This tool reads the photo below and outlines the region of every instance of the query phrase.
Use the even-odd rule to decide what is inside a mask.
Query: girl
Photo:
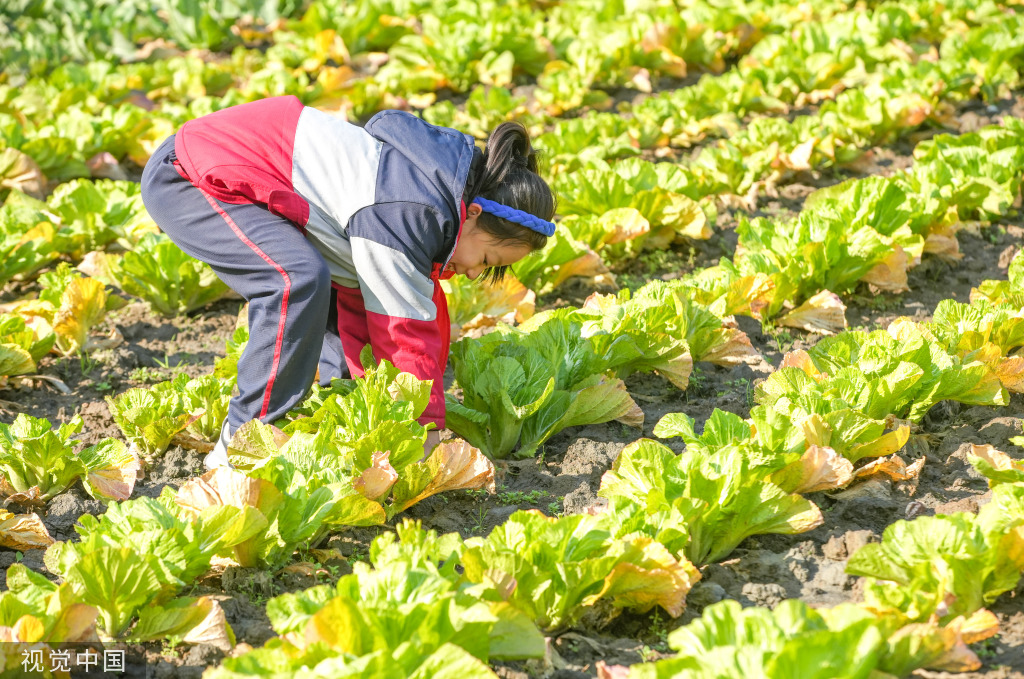
[[[421,379],[433,380],[430,402],[419,422],[437,425],[428,435],[428,452],[446,423],[442,376],[449,352],[449,324],[446,301],[438,280],[456,274],[501,278],[509,266],[540,247],[553,232],[554,195],[541,176],[524,126],[505,122],[493,131],[482,154],[469,135],[429,124],[407,112],[381,111],[362,129],[285,96],[239,105],[187,122],[152,155],[142,175],[142,195],[147,210],[164,232],[189,255],[208,263],[222,280],[249,302],[250,339],[238,363],[238,395],[233,398],[216,447],[206,458],[207,468],[227,465],[227,444],[240,425],[254,418],[269,423],[285,415],[305,394],[319,368],[321,385],[343,375],[343,360],[352,376],[363,375],[358,353],[369,342],[377,360],[385,359]]]

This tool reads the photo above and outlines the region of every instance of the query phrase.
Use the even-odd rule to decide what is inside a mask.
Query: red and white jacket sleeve
[[[441,227],[437,214],[427,206],[405,203],[376,204],[360,211],[349,222],[348,234],[359,285],[358,290],[335,286],[338,291],[338,324],[347,364],[354,377],[363,374],[358,354],[366,343],[370,344],[377,360],[389,359],[398,369],[433,382],[428,406],[419,419],[420,423],[434,422],[440,430],[445,427],[445,409],[443,376],[449,350],[450,332],[446,301],[438,281],[437,269],[428,253],[435,250]]]

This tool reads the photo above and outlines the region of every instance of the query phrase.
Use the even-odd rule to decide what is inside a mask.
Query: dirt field
[[[1019,459],[1024,453],[1006,440],[1024,432],[1024,398],[1016,394],[1008,407],[988,408],[939,403],[926,417],[906,448],[906,458],[927,460],[919,479],[903,483],[875,482],[836,494],[816,493],[808,497],[824,511],[825,523],[811,532],[794,536],[761,536],[746,540],[727,561],[705,567],[682,617],[672,621],[663,614],[623,615],[603,631],[580,627],[553,642],[562,662],[554,677],[596,677],[595,662],[629,665],[667,652],[666,633],[698,616],[705,605],[730,597],[746,605],[771,605],[796,596],[815,606],[858,600],[858,579],[844,574],[845,560],[860,544],[879,540],[884,528],[897,520],[938,513],[976,511],[989,497],[987,483],[966,461],[970,444],[989,443]],[[752,404],[754,385],[778,366],[785,352],[812,344],[817,338],[795,331],[764,332],[758,323],[742,317],[738,320],[764,358],[762,364],[729,369],[699,363],[689,389],[682,393],[657,375],[636,375],[625,382],[646,415],[642,432],[614,423],[569,429],[551,439],[537,458],[500,464],[497,495],[461,492],[428,498],[407,513],[437,531],[483,536],[517,509],[536,508],[548,513],[579,513],[596,502],[601,477],[625,445],[651,432],[664,413],[685,412],[701,423],[717,407],[746,417]],[[126,341],[115,349],[95,354],[90,360],[45,358],[39,371],[62,379],[73,391],[68,395],[45,389],[0,391],[0,421],[10,422],[21,412],[59,422],[81,413],[86,425],[80,438],[88,445],[118,433],[103,397],[172,377],[177,372],[199,375],[210,371],[232,330],[241,302],[227,299],[192,317],[165,319],[152,314],[144,303],[133,302],[109,316],[107,324],[118,328]],[[1024,237],[1024,220],[1019,217],[959,236],[964,259],[955,267],[930,258],[910,272],[911,291],[898,296],[873,296],[866,289],[845,297],[850,328],[881,329],[899,315],[926,321],[940,299],[967,300],[970,289],[984,279],[1005,277],[1007,265]],[[332,575],[269,574],[253,569],[234,568],[199,583],[190,594],[218,594],[239,641],[256,647],[273,635],[263,608],[268,597],[325,582],[351,569],[342,560]],[[697,245],[643,257],[617,273],[620,281],[632,284],[659,277],[668,278],[712,264],[735,247],[734,213],[723,209],[713,239]],[[914,140],[873,151],[854,171],[830,171],[793,177],[776,198],[761,197],[758,214],[776,215],[799,210],[808,192],[853,176],[889,173],[910,164]],[[1024,586],[992,605],[1002,627],[999,636],[975,646],[985,668],[960,677],[1024,677]],[[202,470],[202,454],[172,446],[136,486],[136,495],[157,496],[166,485],[177,486]],[[43,519],[55,540],[72,540],[79,515],[104,511],[78,485],[50,501]],[[197,677],[221,656],[215,648],[199,646],[179,649],[176,657],[152,655],[156,677]],[[370,540],[387,526],[332,535],[329,543],[351,559],[365,558]],[[960,117],[963,133],[994,121],[1004,112],[1022,113],[1019,99],[991,108],[964,109]],[[580,303],[594,288],[573,282],[539,302],[541,308]],[[44,573],[41,549],[24,553],[23,562]],[[508,665],[497,669],[505,677],[529,677],[526,666]],[[13,285],[2,293],[4,302],[22,295],[32,287]],[[15,551],[0,549],[0,569],[16,560]],[[666,443],[678,451],[682,446],[675,438]],[[917,676],[942,677],[946,674],[921,672]]]

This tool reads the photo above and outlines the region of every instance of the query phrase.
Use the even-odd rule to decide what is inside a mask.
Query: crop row
[[[1019,52],[1018,16],[998,13],[986,5],[970,15],[982,24],[962,34],[952,28],[941,60],[893,61],[893,74],[882,68],[877,86],[889,92],[888,108],[868,105],[864,89],[847,90],[818,113],[788,123],[777,118],[754,124],[733,140],[705,151],[692,163],[677,166],[632,160],[610,165],[599,159],[588,159],[582,168],[557,178],[569,218],[562,220],[569,234],[556,237],[545,251],[519,266],[519,277],[532,287],[546,291],[572,275],[594,275],[645,247],[658,247],[675,238],[707,238],[710,234],[708,196],[768,180],[782,168],[801,169],[819,160],[839,162],[842,148],[857,150],[896,129],[917,124],[921,115],[937,109],[939,96],[967,96],[975,88],[981,45],[994,63],[983,69],[982,85],[990,89],[1015,84],[1016,69],[995,68]],[[44,204],[16,191],[4,205],[4,266],[0,280],[28,277],[63,254],[77,260],[92,250],[112,245],[139,250],[123,258],[92,255],[86,268],[104,282],[146,299],[163,315],[198,308],[226,291],[208,269],[189,260],[164,238],[143,235],[151,229],[134,184],[103,180],[94,184],[78,180],[60,186]],[[80,139],[96,138],[99,148],[115,149],[107,132],[61,120],[27,138],[18,119],[45,109],[40,102],[58,95],[64,106],[90,94],[89,83],[80,83],[70,93],[51,84],[43,91],[21,93],[9,100],[11,114],[6,136],[11,185],[29,191],[43,191],[37,160],[58,178],[81,173],[82,161],[68,161]],[[814,31],[814,23],[798,28],[798,43],[821,54],[833,44],[819,38],[838,35],[845,22],[871,27],[847,60],[854,64],[881,48],[874,45],[893,35],[911,38],[908,10],[880,6],[873,14],[841,13]],[[893,271],[871,269],[865,279],[897,290],[901,271],[891,260],[900,253],[882,242],[893,234],[879,233],[868,247]],[[831,276],[826,272],[802,273],[804,280],[786,280],[782,287],[795,287],[795,300],[783,294],[774,295],[771,312],[812,298],[800,288],[830,289],[814,279]],[[953,223],[913,226],[929,229],[930,249],[951,257]],[[150,114],[131,103],[126,127],[113,136],[139,144],[141,121],[134,116]],[[586,139],[612,119],[622,124],[623,118],[607,116],[572,121],[583,126],[583,137],[566,130],[568,138]],[[742,68],[718,79],[706,79],[690,90],[697,102],[729,76],[742,76]],[[778,41],[766,40],[764,55],[756,47],[750,58],[766,62],[781,51]],[[155,143],[178,121],[171,119],[157,125],[149,143]],[[768,69],[775,78],[788,83],[787,60]],[[164,271],[177,286],[154,285],[158,271]],[[933,85],[938,76],[956,84],[937,94]],[[102,174],[116,167],[101,159],[92,170]],[[920,197],[936,190],[930,183],[918,191]],[[176,299],[167,297],[170,289],[183,291]],[[747,259],[738,267],[758,270]],[[837,252],[824,258],[847,257],[847,252]],[[140,163],[149,153],[139,149]],[[850,284],[841,275],[837,285]],[[868,61],[881,68],[881,59]],[[102,105],[103,116],[113,109]]]
[[[880,77],[903,63],[917,82],[942,73],[951,84],[951,92],[933,94],[921,88],[925,102],[908,95],[900,117],[915,126],[927,100],[981,94],[992,96],[1017,76],[1012,64],[1016,16],[993,2],[970,3],[949,8],[942,2],[921,0],[909,7],[884,4],[873,10],[820,9],[822,21],[811,21],[781,4],[763,14],[746,5],[735,15],[688,5],[700,18],[690,27],[697,40],[724,41],[742,53],[755,48],[738,67],[721,76],[706,76],[695,86],[650,99],[632,110],[629,120],[605,113],[580,128],[570,121],[561,123],[541,141],[561,162],[587,144],[612,157],[650,146],[688,144],[707,133],[729,133],[744,113],[782,110],[805,99],[829,99],[845,87],[862,87],[874,78],[897,87],[900,76]],[[387,57],[378,74],[361,78],[351,50],[360,42],[343,28],[322,29],[338,17],[313,10],[292,30],[271,34],[294,37],[295,44],[273,45],[265,53],[240,50],[227,62],[209,62],[194,56],[118,66],[103,62],[63,65],[45,77],[0,87],[6,185],[38,188],[42,183],[82,176],[125,177],[117,162],[128,158],[142,166],[155,146],[186,120],[232,105],[267,96],[295,94],[308,104],[327,109],[355,105],[357,118],[398,102],[381,99],[407,90],[402,78],[379,75],[391,69],[413,70],[416,87],[432,90],[452,84],[445,78],[431,80],[431,60],[410,57],[410,18],[400,22],[377,4],[359,19],[367,27],[378,21],[397,30],[395,50],[407,60]],[[592,43],[616,31],[579,29],[593,45],[575,50],[582,39],[560,34],[551,40],[554,57],[541,51],[538,99],[568,97],[575,101],[534,111],[537,125],[549,123],[565,109],[598,105],[588,84],[614,87],[590,71],[610,68],[647,69],[639,64],[669,59],[676,71],[685,65],[671,50],[685,51],[690,39],[657,13],[649,30],[660,36],[652,43],[623,33],[623,49],[639,49],[639,54],[608,54],[607,43]],[[420,101],[427,119],[480,133],[523,108],[523,98],[514,98],[503,88],[512,78],[485,81],[496,95],[477,87],[470,99],[486,98],[487,104],[477,117],[456,120],[450,102],[431,107]],[[452,41],[430,37],[426,21],[414,39],[444,45]],[[716,34],[695,29],[717,20],[732,32]],[[482,30],[472,33],[482,40],[503,40],[505,34]],[[457,5],[446,29],[466,18]],[[623,24],[622,17],[604,14],[595,21]],[[557,16],[546,22],[531,18],[529,26],[559,25]],[[550,79],[573,92],[548,92]],[[501,24],[507,18],[500,14],[477,20]],[[517,15],[536,14],[525,6],[507,9]],[[703,130],[686,137],[679,126]],[[839,53],[843,66],[825,65]],[[508,25],[522,30],[523,15]],[[763,20],[776,15],[783,20],[765,25]],[[470,59],[475,50],[467,46],[461,56]],[[632,17],[625,25],[642,31]],[[553,14],[574,12],[562,5]],[[675,40],[671,48],[658,41]],[[741,39],[751,26],[760,27]]]
[[[707,3],[694,3],[681,11],[666,6],[637,14],[607,5],[598,13],[587,2],[565,3],[543,13],[527,2],[478,4],[457,1],[444,3],[315,3],[301,19],[267,32],[259,40],[272,42],[265,50],[237,48],[230,60],[212,63],[193,57],[118,66],[100,60],[85,66],[70,64],[29,82],[3,87],[5,147],[22,150],[50,180],[89,175],[88,161],[102,151],[142,166],[155,145],[188,119],[235,104],[270,96],[294,93],[307,103],[329,111],[346,107],[354,117],[365,118],[381,108],[401,107],[406,98],[426,106],[439,88],[466,90],[475,83],[501,87],[511,85],[513,71],[539,80],[539,97],[555,103],[589,89],[582,82],[616,86],[652,69],[685,74],[686,63],[724,70],[723,56],[734,50],[742,54],[766,32],[787,30],[807,18],[793,3],[736,4],[733,13]],[[10,23],[32,22],[14,35],[31,44],[46,25],[47,13],[32,11]],[[52,16],[77,22],[71,31],[90,30],[77,14],[54,11]],[[153,10],[148,3],[128,3],[137,18]],[[824,16],[847,8],[838,1],[818,10]],[[91,16],[98,23],[114,22],[102,9]],[[123,19],[109,26],[126,30]],[[32,63],[48,64],[37,56]]]
[[[710,137],[734,140],[748,117],[751,128],[748,144],[776,127],[806,134],[822,116],[797,118],[805,122],[782,125],[771,116],[828,102],[849,90],[882,88],[896,92],[888,120],[872,116],[873,129],[861,113],[859,134],[883,139],[893,135],[900,118],[919,121],[932,115],[937,96],[949,100],[982,94],[988,98],[1017,81],[1015,71],[1006,60],[1015,53],[1017,15],[1004,13],[997,5],[961,5],[950,15],[942,11],[943,4],[923,3],[881,3],[872,9],[840,13],[825,21],[801,23],[788,34],[764,37],[730,70],[720,75],[704,75],[695,85],[661,92],[633,106],[620,106],[626,116],[608,112],[590,112],[581,118],[554,120],[551,129],[538,142],[552,157],[552,171],[571,170],[588,159],[630,157],[646,149],[685,148]],[[475,108],[467,104],[465,113],[457,113],[452,105],[442,103],[426,109],[423,115],[480,133],[486,132],[476,124]],[[902,111],[898,96],[919,100],[917,108]],[[854,147],[839,151],[837,162],[853,160],[856,152]],[[909,76],[912,87],[901,82]],[[707,152],[712,157],[723,150]],[[925,80],[934,90],[923,87]],[[857,138],[842,140],[849,144]]]
[[[990,219],[1007,212],[1018,189],[1022,161],[1020,121],[1008,117],[1003,124],[958,137],[943,135],[917,146],[915,167],[886,178],[856,180],[812,194],[797,220],[757,219],[740,223],[740,253],[728,264],[701,273],[691,281],[716,279],[718,287],[744,277],[768,278],[773,291],[761,290],[745,313],[769,319],[826,291],[844,292],[862,280],[890,292],[906,289],[906,270],[928,252],[952,260],[960,258],[954,232],[968,221]],[[115,243],[132,250],[122,257],[93,252],[83,267],[101,281],[148,300],[160,314],[172,315],[198,308],[226,292],[207,268],[193,262],[164,237],[153,233],[134,183],[108,180],[76,180],[62,185],[45,203],[14,192],[0,211],[6,234],[3,280],[31,275],[63,255],[83,259],[91,250]],[[562,234],[553,238],[550,246],[517,267],[518,278],[528,287],[544,291],[573,275],[598,273],[604,264],[588,253],[590,244],[610,262],[648,246],[661,247],[681,233],[700,236],[707,228],[703,212],[686,194],[691,176],[676,166],[633,159],[611,167],[571,173],[559,182],[566,212],[579,215],[562,220],[568,231],[587,243]],[[467,314],[458,305],[469,293],[453,294],[456,314]],[[173,287],[155,283],[169,277]],[[744,313],[732,307],[725,314]],[[723,290],[706,292],[717,298]]]
[[[551,435],[568,426],[618,419],[636,425],[638,409],[620,379],[634,372],[658,372],[684,390],[694,361],[708,360],[726,365],[757,359],[745,335],[730,326],[729,316],[743,313],[768,321],[786,307],[793,309],[779,322],[830,333],[846,325],[837,296],[862,281],[893,292],[906,288],[906,269],[928,251],[953,260],[957,257],[955,232],[965,219],[994,217],[1008,210],[1017,194],[1024,162],[1019,121],[1008,117],[1004,124],[959,137],[942,136],[917,146],[915,167],[890,177],[856,180],[814,193],[797,219],[740,221],[739,253],[733,260],[673,283],[654,282],[634,294],[592,299],[581,309],[546,313],[482,338],[467,337],[453,346],[452,363],[464,400],[448,399],[453,429],[492,457],[506,457],[517,447],[527,457]],[[3,376],[34,373],[38,360],[50,350],[65,355],[118,341],[90,334],[121,298],[107,294],[104,281],[144,298],[166,315],[184,312],[220,297],[226,289],[211,273],[164,238],[148,233],[125,255],[90,254],[90,266],[98,278],[83,277],[63,265],[43,276],[40,297],[8,305],[2,324]],[[480,294],[492,294],[500,312],[506,288],[485,291],[450,285],[454,317],[468,324],[481,313]],[[87,212],[70,221],[73,226],[48,235],[70,242],[95,242],[108,227]],[[66,195],[103,196],[97,186],[80,179],[47,206],[57,210]],[[152,392],[140,395],[180,418],[179,397]],[[43,219],[44,211],[27,200],[2,208],[15,216],[32,209]],[[231,384],[219,390],[206,386],[207,398],[226,400]],[[171,432],[154,451],[142,444],[149,456],[166,448]],[[50,261],[41,256],[21,256],[20,261]],[[135,196],[119,194],[136,211]],[[216,430],[214,422],[206,422],[206,439]],[[97,213],[109,205],[100,199]]]
[[[225,671],[259,675],[321,663],[399,663],[394,672],[490,672],[477,661],[543,656],[543,636],[578,623],[584,614],[607,623],[622,607],[645,611],[656,605],[678,616],[701,565],[723,559],[749,535],[808,531],[823,520],[816,506],[800,494],[835,489],[877,473],[898,479],[916,474],[898,456],[914,424],[939,400],[1001,405],[1021,384],[1021,359],[1011,354],[1024,344],[1024,312],[998,296],[1019,284],[1020,261],[1013,262],[1011,282],[984,284],[970,305],[943,302],[928,325],[899,320],[884,332],[844,332],[785,358],[783,366],[759,386],[749,421],[721,411],[712,415],[699,437],[688,417],[669,414],[655,429],[656,436],[683,436],[688,449],[680,456],[658,443],[644,439],[628,446],[602,481],[600,495],[610,500],[605,513],[556,518],[519,513],[484,539],[437,538],[409,524],[374,545],[372,563],[337,584],[273,601],[268,609],[281,640],[225,664]],[[428,386],[384,364],[359,381],[341,381],[314,393],[277,428],[252,422],[237,433],[229,452],[239,471],[218,470],[154,498],[110,502],[104,516],[80,518],[80,543],[56,543],[47,550],[47,568],[63,577],[59,587],[17,565],[9,572],[9,625],[20,642],[84,639],[97,628],[106,638],[187,639],[197,628],[228,647],[231,634],[215,601],[177,597],[191,581],[225,563],[275,568],[289,562],[295,549],[343,526],[381,524],[431,493],[493,484],[493,466],[476,450],[461,442],[444,443],[424,462],[418,462],[426,431],[415,419],[426,403]],[[778,676],[784,676],[792,646],[821,643],[861,650],[850,676],[870,667],[901,676],[921,666],[952,667],[950,658],[971,659],[961,644],[992,633],[991,618],[978,609],[1018,581],[1023,497],[1013,464],[993,451],[978,450],[976,465],[1000,485],[990,511],[893,526],[883,541],[852,557],[849,572],[906,585],[871,584],[865,604],[817,613],[790,603],[774,614],[720,604],[671,640],[686,658],[664,667],[693,669],[693,630],[777,621],[776,632],[760,652],[780,653]],[[51,433],[48,423],[23,417],[5,433],[7,460],[32,459],[39,465],[4,466],[5,481],[38,500],[53,495],[77,476],[54,477],[55,468],[90,480],[117,475],[129,494],[140,451],[191,426],[216,431],[218,395],[201,408],[179,402],[180,414],[162,412],[172,398],[146,400],[144,389],[110,400],[115,417],[132,445],[125,467],[89,465],[96,448],[112,449],[116,441],[73,454],[75,422]],[[629,322],[602,335],[602,315],[587,309],[546,314],[533,332],[557,325],[606,347],[631,337]],[[640,295],[598,304],[607,319],[624,319],[666,304],[648,302]],[[941,557],[962,576],[952,582],[905,559],[905,552],[928,565]],[[557,404],[544,401],[532,415],[558,423]],[[723,643],[719,631],[705,640],[721,653],[750,653]],[[972,545],[969,554],[941,551],[953,539]],[[202,385],[177,380],[166,388],[200,392]],[[413,626],[399,635],[387,625],[398,616]],[[434,625],[435,635],[407,636],[420,625]],[[621,366],[591,365],[599,379]],[[778,615],[799,617],[799,626],[785,627]],[[338,616],[358,616],[360,623],[336,624]],[[230,375],[231,357],[217,368]]]
[[[417,423],[431,386],[364,352],[365,377],[316,388],[281,422],[243,425],[229,447],[232,464],[153,497],[132,497],[139,472],[172,445],[207,450],[220,431],[247,331],[240,326],[211,375],[173,380],[106,399],[122,437],[82,447],[80,417],[58,425],[26,416],[0,428],[0,492],[10,505],[37,508],[78,481],[107,510],[79,518],[78,541],[54,542],[36,514],[0,514],[0,544],[14,549],[46,548],[45,565],[59,585],[17,563],[9,569],[0,608],[5,640],[34,644],[97,639],[208,643],[230,651],[236,640],[218,600],[185,593],[229,567],[298,568],[296,553],[322,561],[337,555],[318,548],[333,531],[394,523],[410,506],[440,492],[494,487],[494,460],[531,456],[566,427],[612,421],[639,427],[644,418],[622,379],[653,371],[686,390],[695,360],[731,365],[760,359],[732,315],[837,334],[789,355],[756,390],[749,419],[716,410],[702,428],[682,413],[665,416],[653,431],[658,438],[682,437],[685,453],[645,438],[628,445],[601,481],[602,512],[558,517],[519,511],[485,537],[439,536],[407,520],[373,542],[369,560],[335,583],[272,599],[266,609],[278,637],[208,673],[216,677],[275,676],[494,677],[490,662],[551,659],[546,637],[576,626],[604,626],[625,609],[680,615],[703,567],[726,559],[747,536],[810,531],[824,520],[810,493],[836,491],[878,476],[899,481],[921,472],[900,455],[927,411],[942,400],[999,406],[1024,389],[1024,254],[1013,260],[1008,281],[986,281],[969,303],[942,302],[928,324],[902,319],[872,333],[846,331],[840,294],[864,282],[886,292],[906,289],[906,271],[928,254],[956,261],[958,229],[1006,214],[1019,198],[1024,128],[1016,118],[962,137],[941,136],[918,145],[913,169],[817,191],[796,219],[740,219],[738,251],[715,268],[615,295],[594,295],[581,307],[533,314],[531,296],[576,275],[596,276],[645,249],[710,236],[716,196],[750,206],[787,174],[844,162],[923,123],[944,124],[950,104],[1019,86],[1021,20],[1012,4],[921,1],[853,9],[836,1],[808,7],[788,2],[643,6],[640,20],[622,6],[575,1],[540,11],[531,3],[341,3],[319,0],[299,19],[287,3],[255,25],[203,2],[124,3],[96,8],[72,26],[41,2],[0,13],[0,43],[11,56],[0,91],[0,179],[11,192],[0,212],[0,283],[31,277],[61,259],[83,260],[84,277],[63,262],[39,278],[40,294],[4,305],[0,317],[0,386],[34,372],[45,354],[74,355],[118,342],[93,331],[122,300],[105,287],[113,285],[173,317],[223,296],[223,283],[152,229],[134,183],[79,176],[125,176],[118,160],[143,165],[154,145],[186,119],[267,94],[297,93],[308,103],[362,117],[407,97],[428,119],[479,133],[524,107],[505,87],[523,73],[537,79],[534,126],[555,126],[539,142],[552,156],[564,227],[545,250],[516,268],[521,282],[484,290],[448,282],[453,317],[467,336],[453,346],[451,361],[461,395],[448,397],[448,424],[457,435],[421,460],[427,429]],[[864,602],[817,610],[791,600],[770,611],[721,601],[670,637],[675,659],[601,671],[606,677],[901,677],[923,667],[958,671],[979,666],[967,645],[996,633],[995,617],[983,608],[1018,583],[1024,564],[1024,467],[990,447],[976,447],[971,462],[993,485],[993,501],[979,512],[898,522],[850,558],[846,572],[867,577]],[[222,63],[189,56],[162,63],[66,65],[22,85],[17,68],[33,61],[50,67],[66,58],[130,58],[137,42],[167,31],[181,46],[248,44]],[[737,57],[739,68],[627,108],[631,118],[599,113],[560,123],[550,116],[608,105],[607,88],[649,89],[659,78],[684,76],[687,65],[718,71]],[[705,137],[725,137],[687,161],[655,164],[637,157],[647,150],[664,157]],[[813,115],[742,122],[743,116],[823,103]],[[463,112],[433,98],[443,88],[472,93]]]
[[[655,430],[656,436],[682,435],[688,447],[680,456],[655,441],[642,440],[626,447],[602,481],[600,495],[610,501],[603,513],[553,519],[522,511],[485,538],[438,537],[408,523],[377,541],[371,550],[371,567],[361,566],[334,587],[324,586],[272,600],[267,609],[279,637],[260,649],[225,662],[217,677],[268,676],[281,672],[367,667],[386,675],[494,676],[480,662],[537,657],[543,649],[537,637],[515,622],[517,647],[508,646],[510,619],[526,614],[543,633],[555,633],[586,619],[590,625],[608,621],[623,607],[644,611],[657,604],[675,616],[701,565],[723,559],[750,534],[804,532],[821,523],[821,513],[801,494],[836,489],[879,473],[899,481],[917,474],[921,465],[906,466],[898,456],[914,424],[936,401],[949,399],[978,404],[1006,403],[1004,380],[1021,359],[1007,355],[1024,345],[1022,309],[980,300],[968,305],[944,301],[928,325],[902,320],[876,333],[846,332],[786,358],[782,368],[759,387],[750,420],[716,411],[698,437],[688,417],[668,415]],[[966,645],[993,635],[997,629],[994,617],[981,607],[1015,586],[1024,567],[1024,493],[1019,466],[990,448],[978,446],[972,461],[993,482],[995,498],[978,516],[962,514],[898,522],[887,530],[882,543],[864,547],[849,560],[848,573],[867,576],[864,603],[814,611],[800,602],[786,602],[773,612],[725,602],[707,607],[699,620],[673,633],[669,641],[680,657],[634,668],[629,676],[743,676],[757,667],[760,676],[904,676],[921,667],[962,671],[981,664]],[[622,570],[622,541],[645,540],[651,558],[665,548],[683,567],[661,563],[662,576],[675,573],[673,587],[658,586],[647,561]],[[488,625],[473,634],[460,622],[467,607],[489,605]],[[428,580],[421,570],[449,581],[439,596],[424,597],[417,585]],[[420,620],[436,626],[435,605],[441,605],[442,634],[424,634]],[[387,630],[401,618],[413,624],[394,637]],[[339,623],[357,611],[361,621],[354,629]],[[381,599],[379,578],[389,582],[387,601]],[[610,676],[624,676],[622,668],[602,668]],[[330,651],[312,648],[312,640],[324,642]]]

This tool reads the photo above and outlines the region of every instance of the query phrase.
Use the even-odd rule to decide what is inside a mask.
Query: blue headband
[[[478,197],[470,201],[479,205],[483,210],[496,216],[527,227],[548,237],[552,236],[555,231],[555,224],[537,217],[528,213],[484,198]]]

